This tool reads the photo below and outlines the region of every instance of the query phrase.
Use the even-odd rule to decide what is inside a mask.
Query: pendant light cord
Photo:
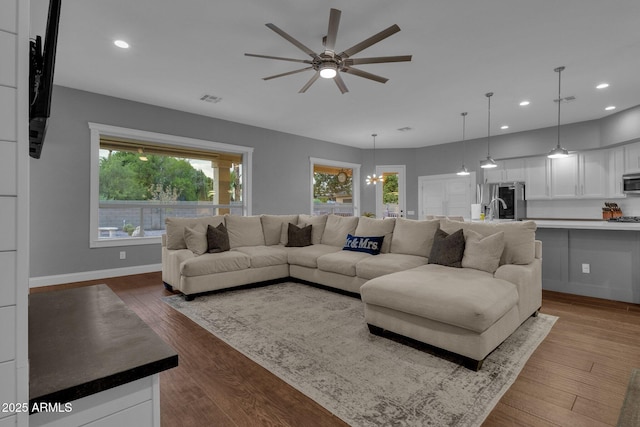
[[[554,71],[558,72],[558,100],[557,98],[558,106],[558,114],[557,137],[557,149],[561,148],[560,143],[560,133],[561,111],[561,101],[562,103],[561,94],[561,73],[565,68],[566,67],[562,66],[557,68]]]
[[[375,134],[372,134],[373,140],[373,145],[374,153],[373,151],[374,163],[374,171],[376,167],[376,140],[377,134],[373,133]],[[375,172],[374,175],[375,177]]]
[[[491,96],[493,96],[493,92],[489,92],[484,95],[488,98],[488,128],[487,149],[487,158],[491,157],[490,156],[490,133],[491,113]]]
[[[466,152],[466,143],[465,136],[466,120],[467,112],[462,112],[461,115],[463,119],[462,141],[463,143],[463,169],[465,164],[464,161],[464,156]]]

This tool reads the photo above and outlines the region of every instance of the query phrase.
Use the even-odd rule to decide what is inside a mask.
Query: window
[[[311,158],[311,213],[314,215],[333,214],[345,216],[358,216],[359,184],[359,177],[360,165],[321,159]]]
[[[159,243],[161,235],[165,232],[164,219],[168,217],[193,217],[225,214],[250,215],[250,171],[252,148],[90,123],[91,135],[91,172],[90,247],[120,246]]]

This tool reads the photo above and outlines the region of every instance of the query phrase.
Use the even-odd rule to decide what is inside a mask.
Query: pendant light
[[[563,66],[556,68],[553,70],[558,73],[558,96],[557,100],[558,108],[558,113],[557,136],[557,143],[556,147],[549,152],[547,156],[549,158],[565,158],[569,156],[568,151],[560,145],[560,132],[561,104],[562,100],[561,95],[561,72],[566,68]]]
[[[376,185],[378,182],[382,183],[384,179],[382,175],[377,177],[376,173],[373,173],[373,175],[368,175],[366,179],[367,186],[368,185],[372,184]],[[373,147],[374,169],[376,165],[376,161],[375,150],[376,150],[375,139],[377,136],[377,134],[372,134],[373,140]]]
[[[465,132],[466,117],[468,113],[466,112],[461,113],[461,114],[463,121],[462,139],[463,145],[463,160],[461,169],[457,172],[457,175],[464,176],[466,176],[470,174],[470,173],[467,169],[464,162],[464,154],[466,153]]]
[[[481,161],[480,164],[481,168],[493,168],[497,167],[497,163],[495,161],[490,155],[490,136],[491,114],[491,96],[493,96],[493,92],[490,92],[485,94],[488,100],[488,126],[487,149],[487,158]]]

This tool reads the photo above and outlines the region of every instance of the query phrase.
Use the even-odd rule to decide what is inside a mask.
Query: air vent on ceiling
[[[574,96],[568,96],[566,97],[560,98],[560,101],[563,103],[567,103],[572,102],[576,100],[576,97]],[[558,101],[558,99],[554,99],[554,103],[557,103]]]
[[[200,99],[200,100],[211,103],[218,103],[223,100],[221,99],[223,98],[219,97],[213,95],[205,94]]]

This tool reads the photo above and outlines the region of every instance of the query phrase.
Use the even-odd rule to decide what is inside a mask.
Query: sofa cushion
[[[465,240],[465,244],[464,255],[462,259],[462,267],[467,268],[472,268],[488,272],[493,274],[499,266],[500,260],[504,247],[504,232],[501,231],[486,237],[470,229],[464,230]]]
[[[166,234],[166,248],[173,250],[187,248],[184,238],[184,229],[187,225],[192,228],[201,223],[205,227],[208,225],[216,226],[224,222],[224,216],[206,216],[208,217],[190,218],[169,217],[165,218]]]
[[[450,267],[461,268],[462,259],[464,254],[465,244],[464,233],[462,229],[460,229],[450,234],[447,233],[440,229],[438,229],[434,235],[434,239],[428,261],[429,264],[437,264]]]
[[[321,243],[327,245],[336,246],[342,248],[346,241],[347,234],[352,234],[354,233],[358,223],[358,217],[344,217],[332,214],[328,216],[324,232],[322,236]]]
[[[340,248],[334,246],[319,244],[315,244],[310,246],[298,248],[290,248],[288,251],[288,263],[291,265],[297,265],[305,267],[314,268],[318,268],[317,260],[319,256],[335,252],[342,252]]]
[[[407,270],[427,263],[427,258],[413,255],[387,253],[372,257],[365,258],[356,264],[356,275],[361,278],[366,279],[370,279],[399,271]]]
[[[384,238],[384,236],[355,236],[348,234],[344,245],[342,250],[348,251],[363,252],[372,255],[378,255],[380,252]]]
[[[369,280],[360,289],[362,300],[368,304],[373,304],[467,329],[481,334],[514,307],[518,300],[518,294],[515,284],[503,280],[494,278],[491,274],[473,269],[456,269],[439,265],[431,264]]]
[[[230,248],[234,248],[246,246],[258,246],[265,245],[265,240],[261,220],[259,216],[239,216],[232,215],[224,217],[229,235]]]
[[[303,227],[299,227],[291,223],[289,223],[287,228],[288,232],[287,243],[285,246],[290,247],[301,247],[310,246],[312,243],[312,236],[313,226],[310,224]]]
[[[184,232],[184,238],[187,249],[191,250],[194,254],[198,256],[203,254],[207,252],[208,247],[207,236],[206,230],[202,224],[198,224],[192,228],[188,226],[185,227]]]
[[[230,250],[230,247],[228,231],[223,223],[222,223],[215,227],[208,225],[207,233],[208,253],[215,253],[222,252]]]
[[[321,243],[322,238],[326,225],[328,215],[314,216],[313,215],[299,214],[298,225],[312,225],[312,244],[316,245]]]
[[[421,256],[428,257],[431,251],[434,235],[440,224],[440,220],[412,220],[401,218],[397,218],[391,243],[390,252],[395,253]]]
[[[443,230],[449,233],[461,228],[465,230],[470,229],[486,237],[501,231],[504,231],[504,249],[500,261],[500,265],[509,264],[530,264],[535,259],[535,238],[536,224],[532,221],[519,221],[496,223],[459,222],[442,219],[440,225]]]
[[[220,253],[206,254],[185,260],[180,266],[180,272],[182,276],[189,277],[200,276],[204,275],[242,270],[250,268],[251,264],[249,255],[236,251],[229,251]]]
[[[339,251],[340,252],[331,253],[320,256],[317,260],[317,265],[319,270],[336,273],[352,277],[356,276],[356,266],[361,260],[372,257],[372,255],[363,252]]]
[[[395,225],[395,218],[379,219],[364,217],[360,217],[354,234],[358,236],[384,236],[384,240],[380,252],[383,253],[388,253],[390,249],[392,236]]]
[[[248,255],[250,258],[250,264],[252,268],[258,268],[278,265],[287,264],[288,260],[288,255],[286,250],[280,246],[251,246],[247,247],[239,247],[232,250]]]
[[[265,242],[267,246],[282,244],[287,245],[287,230],[286,226],[290,223],[297,224],[298,220],[298,215],[262,215],[260,218],[261,220]],[[283,225],[285,226],[283,230]]]

